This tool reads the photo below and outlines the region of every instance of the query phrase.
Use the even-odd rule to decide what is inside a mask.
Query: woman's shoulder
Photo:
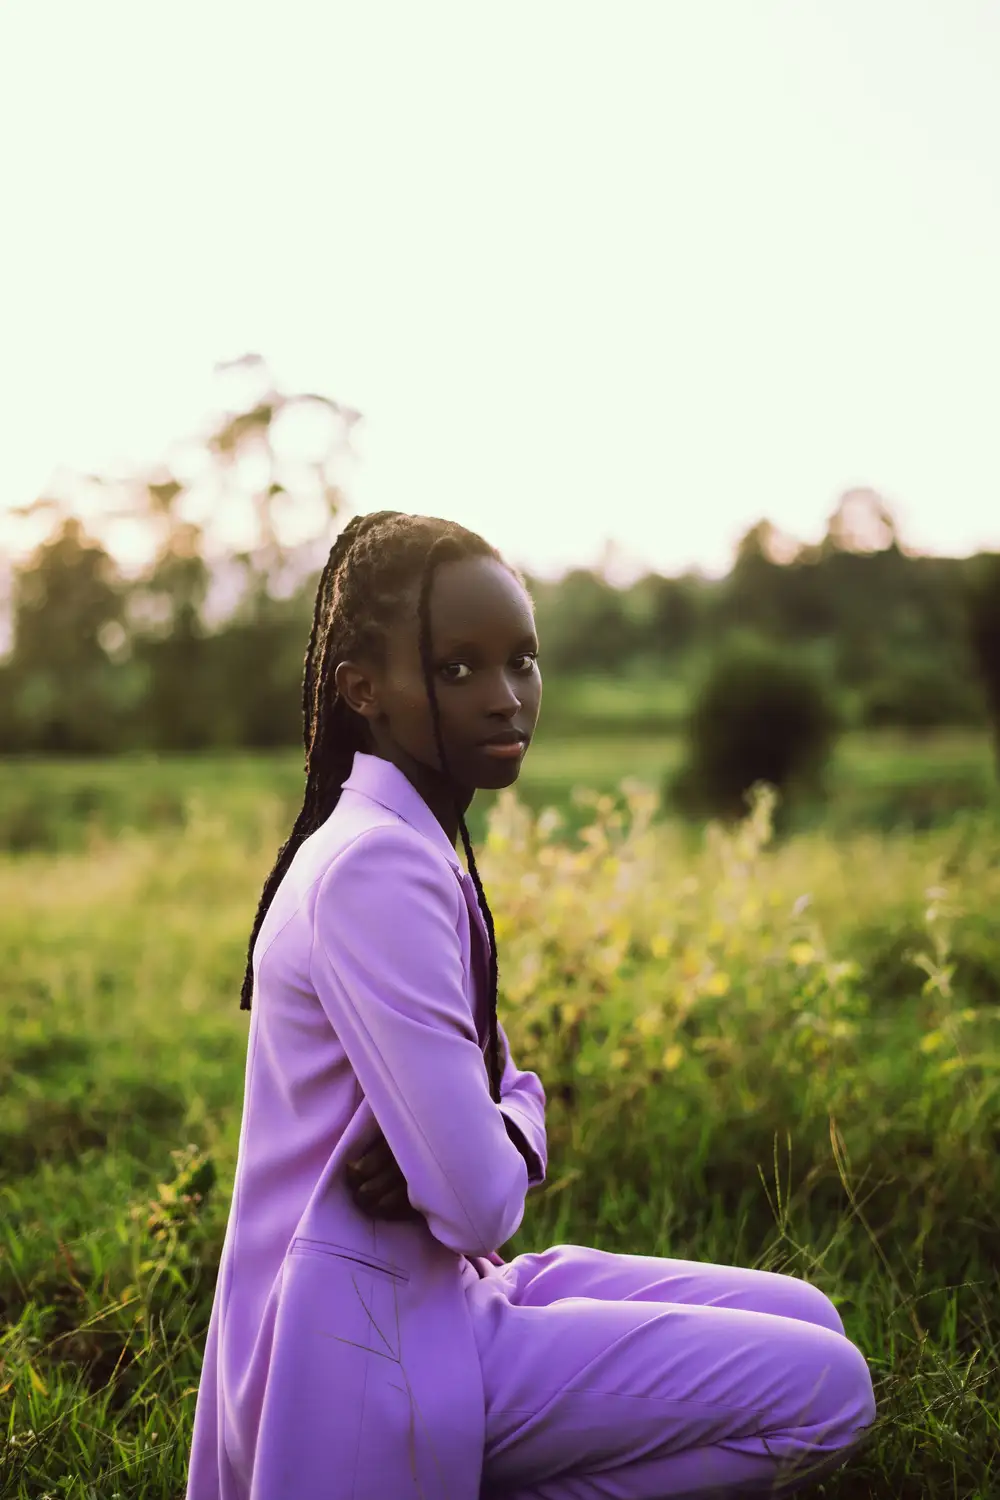
[[[457,887],[459,870],[422,832],[387,810],[384,819],[343,830],[343,836],[330,852],[323,878],[328,883],[371,876],[384,883],[387,889],[394,883],[404,883],[413,879],[430,880],[452,889]]]
[[[315,887],[313,918],[316,930],[339,933],[349,944],[367,936],[380,943],[385,954],[392,950],[399,957],[419,943],[430,943],[445,952],[447,932],[459,933],[464,900],[459,880],[447,857],[425,835],[404,821],[386,820],[356,831],[331,857]]]

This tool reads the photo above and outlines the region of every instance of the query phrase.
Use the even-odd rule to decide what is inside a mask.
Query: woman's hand
[[[369,1217],[394,1221],[425,1221],[423,1215],[411,1205],[408,1198],[406,1181],[381,1131],[378,1138],[358,1160],[347,1164],[346,1171],[348,1184],[354,1204]]]

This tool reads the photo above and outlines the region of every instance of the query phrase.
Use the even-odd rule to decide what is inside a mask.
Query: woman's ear
[[[338,695],[351,710],[366,720],[374,717],[378,713],[377,688],[372,678],[360,664],[347,660],[338,663],[334,677],[335,684]]]

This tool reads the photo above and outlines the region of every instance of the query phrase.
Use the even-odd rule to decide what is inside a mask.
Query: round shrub
[[[748,813],[747,793],[757,781],[768,782],[781,793],[781,806],[798,791],[818,791],[841,722],[834,694],[825,677],[812,665],[767,646],[744,644],[726,649],[715,658],[693,700],[687,726],[687,757],[670,788],[671,801],[683,811],[695,815],[737,820]]]

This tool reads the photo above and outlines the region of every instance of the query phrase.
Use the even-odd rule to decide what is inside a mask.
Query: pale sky
[[[763,515],[804,541],[817,539],[842,489],[865,484],[882,491],[911,545],[954,555],[1000,545],[1000,10],[997,0],[512,0],[502,4],[282,0],[280,7],[191,0],[156,8],[129,0],[7,0],[0,10],[0,135],[2,158],[0,508],[34,499],[55,471],[151,460],[202,422],[213,401],[213,364],[254,350],[264,356],[287,392],[313,388],[362,412],[356,460],[344,477],[353,511],[389,508],[448,516],[483,533],[517,564],[548,575],[595,562],[608,538],[619,546],[623,579],[645,569],[725,571],[738,536]]]

